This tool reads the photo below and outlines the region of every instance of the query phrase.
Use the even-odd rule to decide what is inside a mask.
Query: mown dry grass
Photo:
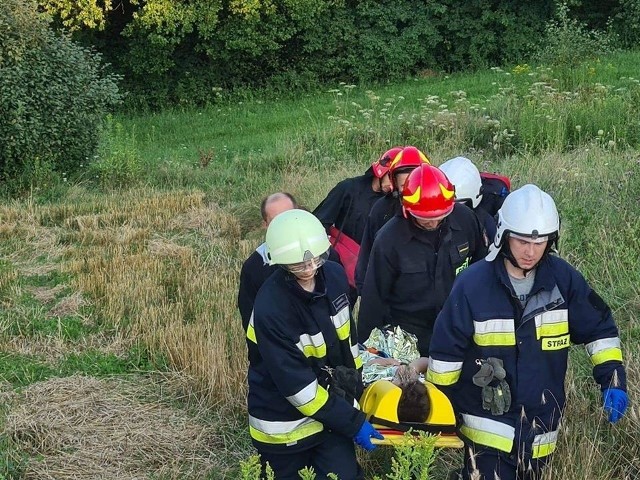
[[[211,402],[238,402],[243,397],[245,369],[244,356],[235,354],[245,347],[241,328],[236,316],[235,295],[239,257],[238,246],[239,226],[237,220],[214,204],[208,204],[202,192],[145,193],[139,192],[124,200],[111,198],[94,203],[94,213],[88,213],[84,206],[75,210],[65,206],[46,208],[39,215],[42,223],[52,223],[56,225],[64,242],[76,247],[61,264],[61,270],[73,277],[73,287],[91,299],[105,321],[131,337],[168,356],[174,367],[198,379],[201,389]]]
[[[190,435],[182,440],[164,425],[154,423],[154,415],[171,420],[171,410],[167,405],[162,416],[155,406],[140,408],[130,396],[122,395],[100,408],[117,416],[120,408],[123,421],[140,420],[140,426],[121,424],[116,432],[112,427],[120,420],[101,418],[107,427],[99,432],[86,418],[72,418],[70,407],[90,413],[90,402],[116,386],[93,379],[60,378],[33,384],[24,393],[29,397],[11,407],[5,425],[17,450],[32,456],[22,478],[140,478],[154,475],[158,478],[224,478],[225,470],[238,466],[237,454],[220,445],[231,445],[238,452],[246,452],[246,440],[229,432],[244,432],[244,426],[236,425],[238,410],[244,405],[246,393],[244,339],[234,303],[239,262],[251,249],[239,242],[239,222],[215,204],[207,201],[204,192],[172,192],[140,191],[117,195],[80,195],[76,189],[73,197],[57,204],[25,208],[18,204],[1,207],[3,259],[9,267],[0,272],[0,289],[7,311],[0,323],[0,348],[3,352],[34,356],[53,364],[67,355],[89,350],[120,355],[135,344],[147,346],[156,356],[168,359],[172,367],[188,380],[190,391],[198,392],[198,401],[210,418],[200,429],[219,427],[219,437]],[[20,334],[7,336],[1,332],[31,315],[54,323],[64,316],[83,316],[82,307],[90,307],[87,324],[110,326],[107,335],[99,331],[72,342],[61,335]],[[25,285],[25,280],[53,274],[64,279],[64,283],[44,286]],[[220,453],[205,460],[194,458],[193,448],[213,449]],[[25,294],[33,298],[35,305],[18,302]],[[55,438],[65,424],[65,438]],[[129,452],[133,456],[128,460],[116,457]],[[215,418],[211,419],[212,405],[217,405]],[[51,400],[46,409],[42,404],[47,397]]]
[[[71,342],[59,336],[24,337],[19,335],[11,337],[2,343],[2,351],[6,353],[45,359],[49,363],[55,364],[70,354],[80,355],[84,352],[94,352],[106,355],[113,355],[120,358],[132,347],[132,339],[126,339],[121,336],[112,336],[101,333],[83,335],[79,340]]]
[[[170,479],[187,478],[205,478],[216,467],[215,456],[221,445],[220,437],[215,432],[215,428],[168,404],[166,399],[158,398],[158,386],[144,378],[100,379],[76,376],[49,380],[31,385],[12,399],[12,407],[6,419],[3,433],[11,438],[19,449],[31,457],[22,474],[25,479],[55,479],[59,480],[83,478],[123,479],[156,477]],[[170,389],[170,383],[181,380],[167,378],[157,380]]]

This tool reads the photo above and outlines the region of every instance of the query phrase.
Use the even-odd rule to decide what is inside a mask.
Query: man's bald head
[[[275,216],[282,212],[296,208],[298,208],[298,204],[292,195],[286,192],[276,192],[264,198],[261,204],[261,213],[265,227],[268,226]]]

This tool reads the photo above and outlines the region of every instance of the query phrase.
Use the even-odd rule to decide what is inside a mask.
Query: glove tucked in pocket
[[[482,388],[483,409],[490,410],[493,415],[501,415],[509,410],[511,403],[511,395],[509,385],[502,379],[497,386],[486,386]]]
[[[476,361],[480,367],[479,371],[473,376],[473,383],[483,389],[481,390],[483,409],[491,411],[492,415],[501,415],[508,411],[511,405],[511,395],[510,388],[506,380],[506,372],[503,366],[503,360],[496,358],[490,357],[486,359],[480,359]]]

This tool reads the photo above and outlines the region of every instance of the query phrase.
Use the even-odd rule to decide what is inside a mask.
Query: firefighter
[[[418,350],[422,356],[427,356],[430,339],[436,317],[448,295],[456,275],[470,264],[483,258],[487,247],[484,234],[476,216],[468,207],[454,202],[455,189],[441,170],[431,165],[423,164],[412,171],[405,182],[402,192],[403,216],[393,216],[377,234],[374,241],[363,285],[358,321],[358,334],[360,342],[365,342],[373,329],[388,325],[397,326],[417,336]]]
[[[446,161],[439,167],[447,176],[454,185],[456,190],[456,201],[464,203],[475,212],[486,232],[489,240],[493,241],[496,233],[496,219],[480,205],[483,199],[483,184],[480,172],[470,159],[460,156]]]
[[[374,161],[363,175],[343,180],[335,186],[313,212],[321,221],[330,237],[331,243],[340,257],[340,263],[344,266],[350,286],[350,301],[353,306],[357,298],[355,279],[355,267],[367,217],[374,203],[392,189],[385,158],[386,152],[378,160]]]
[[[310,212],[294,209],[279,214],[271,223],[266,232],[267,256],[270,264],[281,266],[264,283],[257,295],[247,333],[250,352],[248,405],[250,434],[264,464],[269,463],[277,479],[297,479],[299,469],[312,466],[317,477],[325,479],[330,472],[342,479],[356,479],[360,473],[355,454],[354,441],[366,450],[374,449],[371,438],[382,438],[356,406],[355,400],[362,392],[361,363],[347,296],[348,286],[344,270],[340,265],[330,261],[325,263],[330,245],[322,224]]]
[[[259,289],[266,279],[272,274],[276,267],[270,265],[266,257],[266,243],[262,243],[243,263],[240,275],[239,287],[237,303],[241,314],[243,329],[246,331],[253,308],[254,301]],[[262,200],[260,209],[264,227],[267,228],[275,216],[283,212],[291,209],[298,208],[297,202],[293,196],[286,192],[276,192],[266,197]]]
[[[392,187],[387,168],[378,159],[369,167],[363,175],[342,180],[331,190],[313,212],[329,232],[329,227],[334,226],[359,244],[360,244],[366,219],[373,204],[392,189]]]
[[[355,270],[355,282],[358,293],[361,293],[371,250],[375,236],[385,223],[394,216],[402,213],[402,205],[400,199],[400,194],[405,181],[411,171],[422,164],[430,164],[430,160],[425,153],[413,146],[395,147],[384,154],[379,161],[382,164],[386,165],[393,189],[383,197],[377,200],[372,207],[366,221]]]
[[[437,319],[431,344],[427,379],[446,392],[461,420],[460,433],[467,446],[462,477],[505,480],[538,479],[556,446],[560,422],[565,403],[565,379],[570,344],[584,344],[593,366],[593,375],[600,388],[609,421],[615,422],[621,418],[627,406],[626,381],[618,332],[609,307],[587,283],[581,274],[565,261],[551,254],[559,236],[559,216],[553,199],[534,185],[526,185],[508,195],[498,213],[497,233],[485,261],[473,265],[458,278],[449,297]]]
[[[243,328],[246,331],[249,322],[257,292],[266,279],[278,268],[274,265],[270,265],[266,256],[266,243],[262,242],[243,263],[240,274],[237,303],[241,316]],[[296,208],[301,208],[291,193],[283,192],[277,192],[267,196],[262,200],[260,209],[263,222],[263,227],[267,227],[276,215],[285,211]],[[329,252],[329,260],[340,262],[338,255],[332,247]]]

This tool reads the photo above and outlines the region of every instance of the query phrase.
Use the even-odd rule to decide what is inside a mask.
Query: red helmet
[[[417,217],[424,218],[434,218],[441,217],[448,214],[453,210],[455,203],[455,187],[448,179],[444,173],[435,166],[424,164],[414,169],[405,182],[402,192],[402,200],[403,210]]]
[[[401,152],[395,156],[389,167],[389,172],[391,176],[405,169],[412,169],[421,165],[431,163],[428,157],[424,153],[414,146],[408,146],[403,148]]]
[[[377,178],[381,178],[389,172],[389,166],[396,156],[398,154],[403,150],[403,147],[394,147],[385,152],[379,159],[372,163],[372,170],[374,174]]]

